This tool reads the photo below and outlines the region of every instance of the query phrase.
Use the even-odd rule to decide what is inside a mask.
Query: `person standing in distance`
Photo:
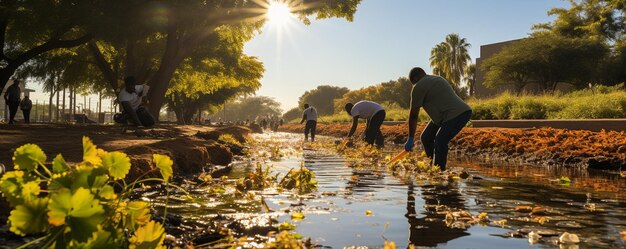
[[[449,148],[448,143],[460,132],[470,119],[472,115],[472,109],[456,94],[448,81],[442,77],[431,75],[427,75],[422,68],[416,67],[409,72],[409,79],[413,86],[411,94],[411,100],[408,126],[409,130],[407,142],[405,144],[405,150],[409,152],[413,150],[414,144],[414,136],[418,121],[419,111],[422,106],[431,119],[421,135],[420,139],[427,156],[432,159],[433,164],[440,167],[442,171],[446,170],[447,157]]]
[[[32,102],[29,98],[29,96],[24,96],[24,98],[20,103],[20,108],[22,111],[25,123],[29,124],[30,122],[30,114],[32,107]]]
[[[8,87],[4,95],[4,97],[6,104],[9,108],[9,124],[13,124],[14,123],[14,119],[20,104],[20,98],[21,90],[19,86],[19,80],[15,79],[12,85]]]
[[[315,141],[315,137],[317,121],[317,110],[312,106],[307,105],[309,104],[304,104],[304,108],[302,120],[301,119],[300,124],[304,123],[306,120],[306,123],[304,131],[305,137],[305,141],[308,141],[308,137],[309,131],[311,134],[311,141],[313,142]]]

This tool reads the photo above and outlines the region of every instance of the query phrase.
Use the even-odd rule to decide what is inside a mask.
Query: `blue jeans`
[[[429,123],[423,131],[420,138],[424,149],[427,156],[433,160],[434,165],[439,166],[442,171],[446,169],[447,157],[449,148],[448,143],[458,134],[471,118],[472,112],[471,110],[465,112],[454,118],[438,126],[431,121]]]

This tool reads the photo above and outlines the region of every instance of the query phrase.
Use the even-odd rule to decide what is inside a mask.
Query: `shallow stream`
[[[169,198],[168,212],[181,214],[186,223],[203,224],[219,214],[238,220],[245,224],[255,223],[260,226],[272,220],[294,224],[296,232],[322,247],[340,248],[364,246],[381,249],[385,240],[394,241],[398,248],[406,248],[410,243],[418,247],[465,248],[625,248],[626,244],[620,233],[626,230],[626,179],[617,174],[580,170],[452,162],[453,170],[463,170],[470,174],[469,178],[450,181],[434,181],[390,174],[385,167],[354,168],[344,157],[330,150],[316,149],[301,142],[301,136],[282,132],[255,136],[259,143],[250,150],[256,155],[272,153],[280,154],[275,160],[259,161],[254,157],[239,161],[227,175],[230,180],[245,176],[259,164],[273,165],[272,171],[283,175],[291,169],[299,167],[301,163],[315,173],[318,182],[317,191],[306,195],[272,189],[256,192],[256,196],[262,196],[270,210],[266,210],[258,198],[248,199],[206,194],[210,191],[201,187],[193,189],[191,193],[195,200],[191,203],[183,198]],[[469,225],[462,223],[445,221],[445,210],[464,210],[474,215],[484,212],[490,221]],[[558,244],[558,237],[564,232],[577,234],[582,241],[578,244]],[[533,215],[515,210],[519,206],[544,207],[543,211]],[[305,217],[301,220],[292,220],[290,213],[300,211]],[[542,236],[529,240],[527,233],[531,231]],[[391,155],[400,148],[386,148],[385,153]],[[271,141],[280,148],[273,148],[262,141]],[[163,197],[157,197],[155,202],[163,204]]]

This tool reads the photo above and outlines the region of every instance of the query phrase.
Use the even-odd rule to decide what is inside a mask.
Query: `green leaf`
[[[40,147],[34,144],[27,144],[20,147],[15,151],[12,159],[16,169],[31,171],[35,169],[39,164],[45,163],[47,157],[43,151]]]
[[[127,155],[121,152],[111,152],[105,154],[102,158],[102,165],[108,170],[110,175],[115,179],[123,179],[127,175],[129,171],[131,166],[130,159]]]
[[[93,234],[98,231],[98,227],[104,220],[104,208],[99,204],[99,201],[88,189],[80,188],[73,194],[67,189],[63,189],[51,195],[51,200],[48,206],[49,211],[48,214],[50,224],[57,225],[68,224],[72,238],[80,242],[85,242],[91,238]]]
[[[117,196],[115,192],[113,187],[109,185],[105,185],[105,186],[101,188],[98,194],[98,196],[102,197],[104,199],[108,200],[112,200],[117,198]]]
[[[79,166],[73,174],[69,175],[71,182],[71,190],[75,191],[80,188],[83,188],[95,190],[102,188],[107,182],[109,178],[106,173],[106,169],[102,168],[95,168],[89,167]]]
[[[164,227],[161,224],[154,221],[150,221],[145,225],[139,228],[135,233],[129,240],[131,249],[146,249],[161,248],[165,248],[162,244],[165,237]]]
[[[40,182],[39,178],[34,177],[26,172],[18,170],[14,170],[5,173],[0,180],[0,191],[6,198],[12,206],[16,206],[24,203],[25,200],[37,198],[39,194],[40,190],[39,186]]]
[[[128,213],[127,219],[127,225],[126,227],[132,231],[136,230],[138,226],[143,225],[150,221],[151,218],[149,206],[149,203],[141,201],[133,201],[128,203],[126,208]]]
[[[98,166],[102,164],[102,159],[98,156],[98,152],[97,148],[93,143],[88,137],[84,136],[82,140],[83,146],[83,161],[87,162],[94,166]]]
[[[70,169],[68,165],[61,154],[58,154],[53,160],[52,162],[53,170],[54,173],[61,173],[69,170]]]
[[[74,243],[71,247],[78,249],[100,249],[121,248],[118,240],[117,235],[122,233],[121,231],[111,230],[113,231],[100,229],[96,233],[95,232],[88,241],[84,243]]]
[[[16,206],[14,210],[10,212],[9,220],[10,226],[10,231],[16,234],[24,236],[24,235],[44,232],[48,227],[46,216],[46,207],[48,204],[48,198],[39,198],[25,201],[24,204]]]
[[[153,154],[153,161],[156,165],[160,172],[164,180],[168,183],[169,179],[173,173],[172,167],[173,163],[169,156],[165,155],[155,154]]]

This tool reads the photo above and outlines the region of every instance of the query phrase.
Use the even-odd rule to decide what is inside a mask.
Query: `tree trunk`
[[[57,89],[56,94],[56,112],[55,119],[57,123],[59,120],[59,95],[60,97],[59,89]]]
[[[67,89],[65,88],[63,89],[63,93],[62,110],[62,120],[65,121],[66,117],[65,115],[66,111],[66,95]]]
[[[55,92],[54,90],[51,90],[49,98],[48,109],[48,122],[52,122],[52,105],[53,99]]]

